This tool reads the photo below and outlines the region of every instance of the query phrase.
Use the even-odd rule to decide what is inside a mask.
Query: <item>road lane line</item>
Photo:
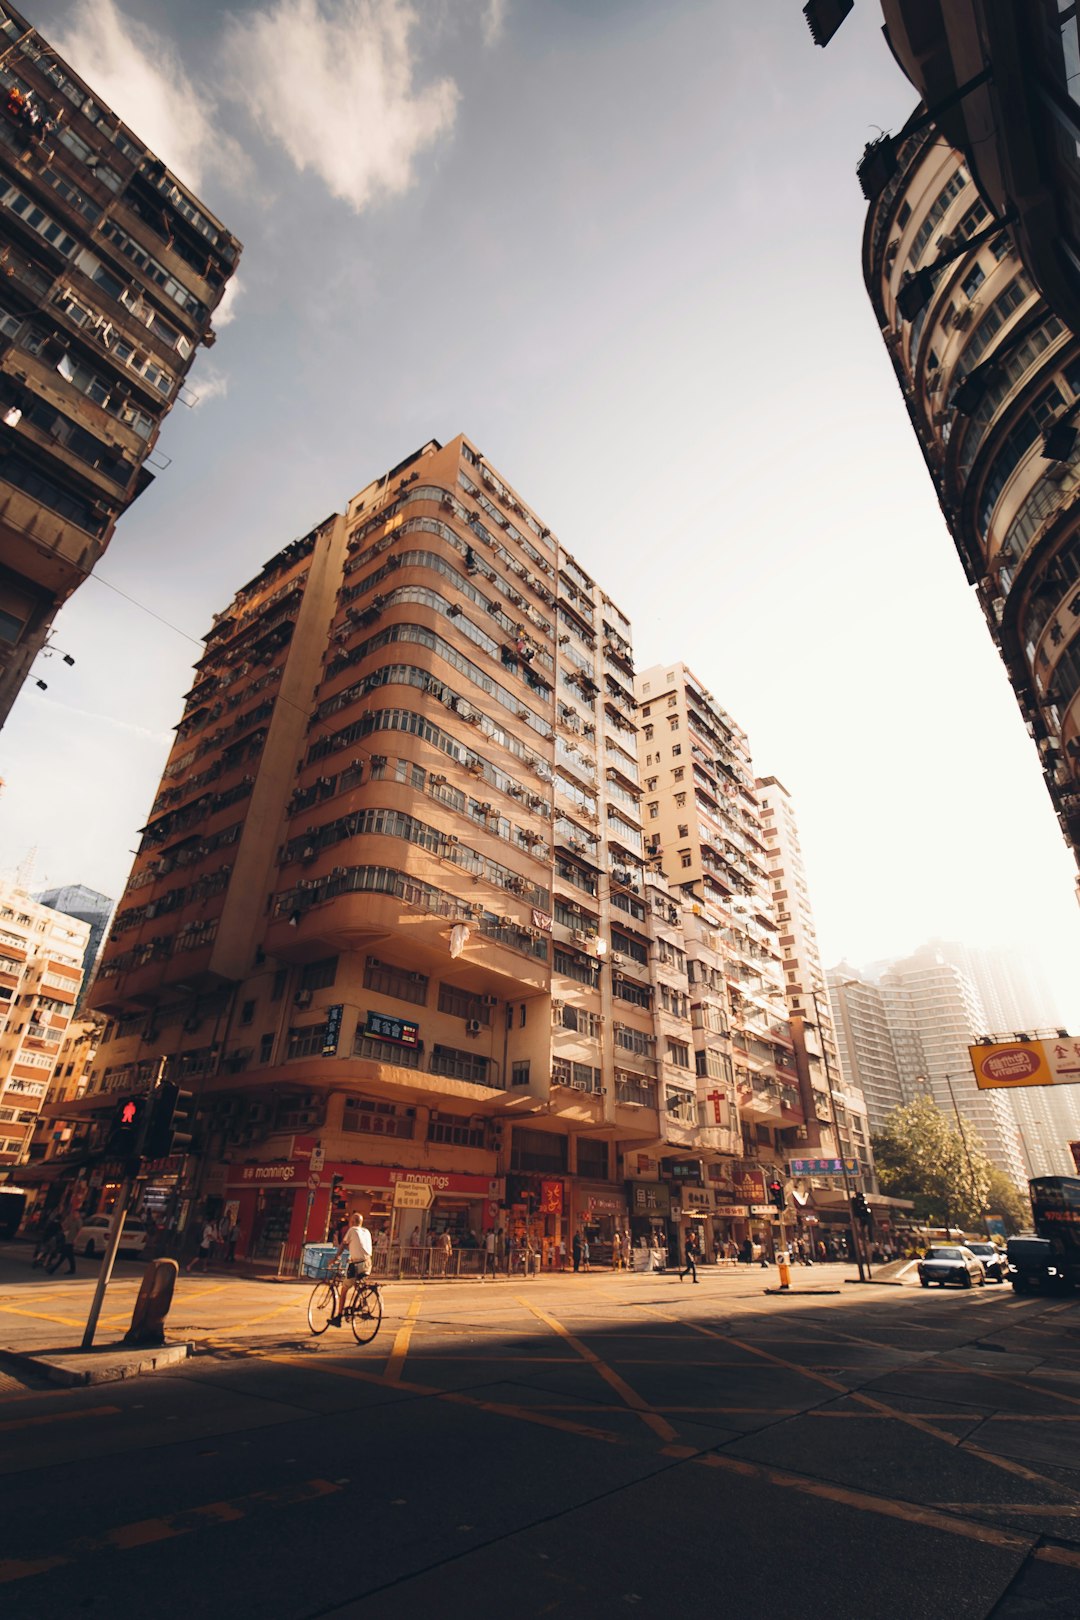
[[[619,1394],[624,1403],[640,1417],[660,1438],[670,1443],[678,1440],[677,1431],[662,1417],[611,1367],[556,1319],[528,1300],[519,1297],[518,1302],[544,1322],[567,1343]]]
[[[254,1492],[237,1498],[203,1504],[166,1516],[152,1518],[115,1527],[95,1537],[79,1537],[67,1550],[38,1559],[19,1559],[0,1561],[0,1584],[10,1583],[66,1565],[82,1561],[92,1553],[114,1550],[129,1550],[246,1518],[262,1510],[299,1505],[342,1490],[341,1486],[323,1479],[314,1479],[281,1489]]]
[[[572,1434],[576,1436],[617,1444],[621,1443],[618,1436],[610,1432],[548,1415],[543,1409],[486,1401],[463,1392],[402,1380],[390,1382],[385,1375],[356,1368],[339,1367],[320,1358],[317,1370],[334,1376],[355,1379],[399,1392],[430,1397]],[[268,1355],[263,1358],[269,1361],[308,1367],[312,1366],[312,1352],[305,1355]],[[618,1412],[622,1409],[614,1407],[601,1409]]]
[[[1080,1568],[1080,1552],[1062,1547],[1054,1546],[1043,1546],[1035,1549],[1032,1555],[1035,1559],[1072,1568]]]
[[[408,1308],[405,1319],[397,1331],[384,1372],[385,1377],[389,1383],[400,1383],[412,1335],[421,1307],[423,1295],[421,1290],[417,1290]]]
[[[122,1409],[115,1406],[97,1406],[81,1410],[63,1411],[9,1420],[0,1422],[0,1432],[6,1432],[25,1427],[88,1417],[96,1417],[118,1414]]]
[[[84,1321],[80,1319],[75,1319],[44,1312],[21,1310],[9,1305],[0,1305],[0,1314],[7,1315],[14,1315],[35,1320],[47,1321],[70,1327],[84,1327]]]
[[[1031,1551],[1035,1537],[976,1522],[954,1518],[937,1510],[825,1483],[778,1469],[713,1452],[696,1458],[694,1464],[727,1471],[856,1509],[898,1519],[916,1525],[1026,1554]]]

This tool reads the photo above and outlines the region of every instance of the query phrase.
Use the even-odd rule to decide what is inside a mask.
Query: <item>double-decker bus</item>
[[[1049,1240],[1062,1280],[1080,1287],[1080,1177],[1047,1176],[1032,1179],[1029,1183],[1035,1230],[1040,1237]]]

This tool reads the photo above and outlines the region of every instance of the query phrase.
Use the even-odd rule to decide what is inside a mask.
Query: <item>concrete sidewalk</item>
[[[52,1384],[68,1387],[113,1382],[162,1369],[182,1362],[192,1354],[194,1346],[189,1342],[167,1344],[160,1347],[132,1347],[121,1342],[97,1345],[90,1350],[48,1345],[26,1349],[0,1348],[0,1364],[18,1373],[34,1373]]]

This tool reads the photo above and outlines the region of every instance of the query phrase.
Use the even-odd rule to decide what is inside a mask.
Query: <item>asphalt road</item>
[[[310,1617],[611,1617],[697,1610],[797,1620],[1078,1620],[1080,1600],[1080,1301],[1018,1298],[1000,1287],[962,1292],[845,1286],[839,1267],[797,1274],[796,1284],[839,1286],[839,1294],[765,1298],[766,1274],[739,1269],[680,1284],[675,1278],[602,1274],[453,1285],[388,1285],[383,1331],[361,1349],[344,1329],[313,1340],[302,1317],[307,1290],[210,1276],[181,1279],[171,1326],[197,1339],[201,1353],[178,1370],[73,1392],[11,1386],[1,1402],[0,1612],[17,1620],[136,1614],[270,1620]],[[42,1280],[11,1256],[0,1260],[0,1331],[42,1318],[59,1331],[83,1312],[90,1281]],[[111,1289],[107,1309],[122,1317],[140,1268]]]

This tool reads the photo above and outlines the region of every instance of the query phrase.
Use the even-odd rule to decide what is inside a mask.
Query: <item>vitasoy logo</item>
[[[1028,1046],[1016,1046],[998,1049],[984,1057],[980,1062],[981,1073],[989,1080],[999,1082],[1020,1082],[1038,1073],[1040,1066],[1039,1051]]]

